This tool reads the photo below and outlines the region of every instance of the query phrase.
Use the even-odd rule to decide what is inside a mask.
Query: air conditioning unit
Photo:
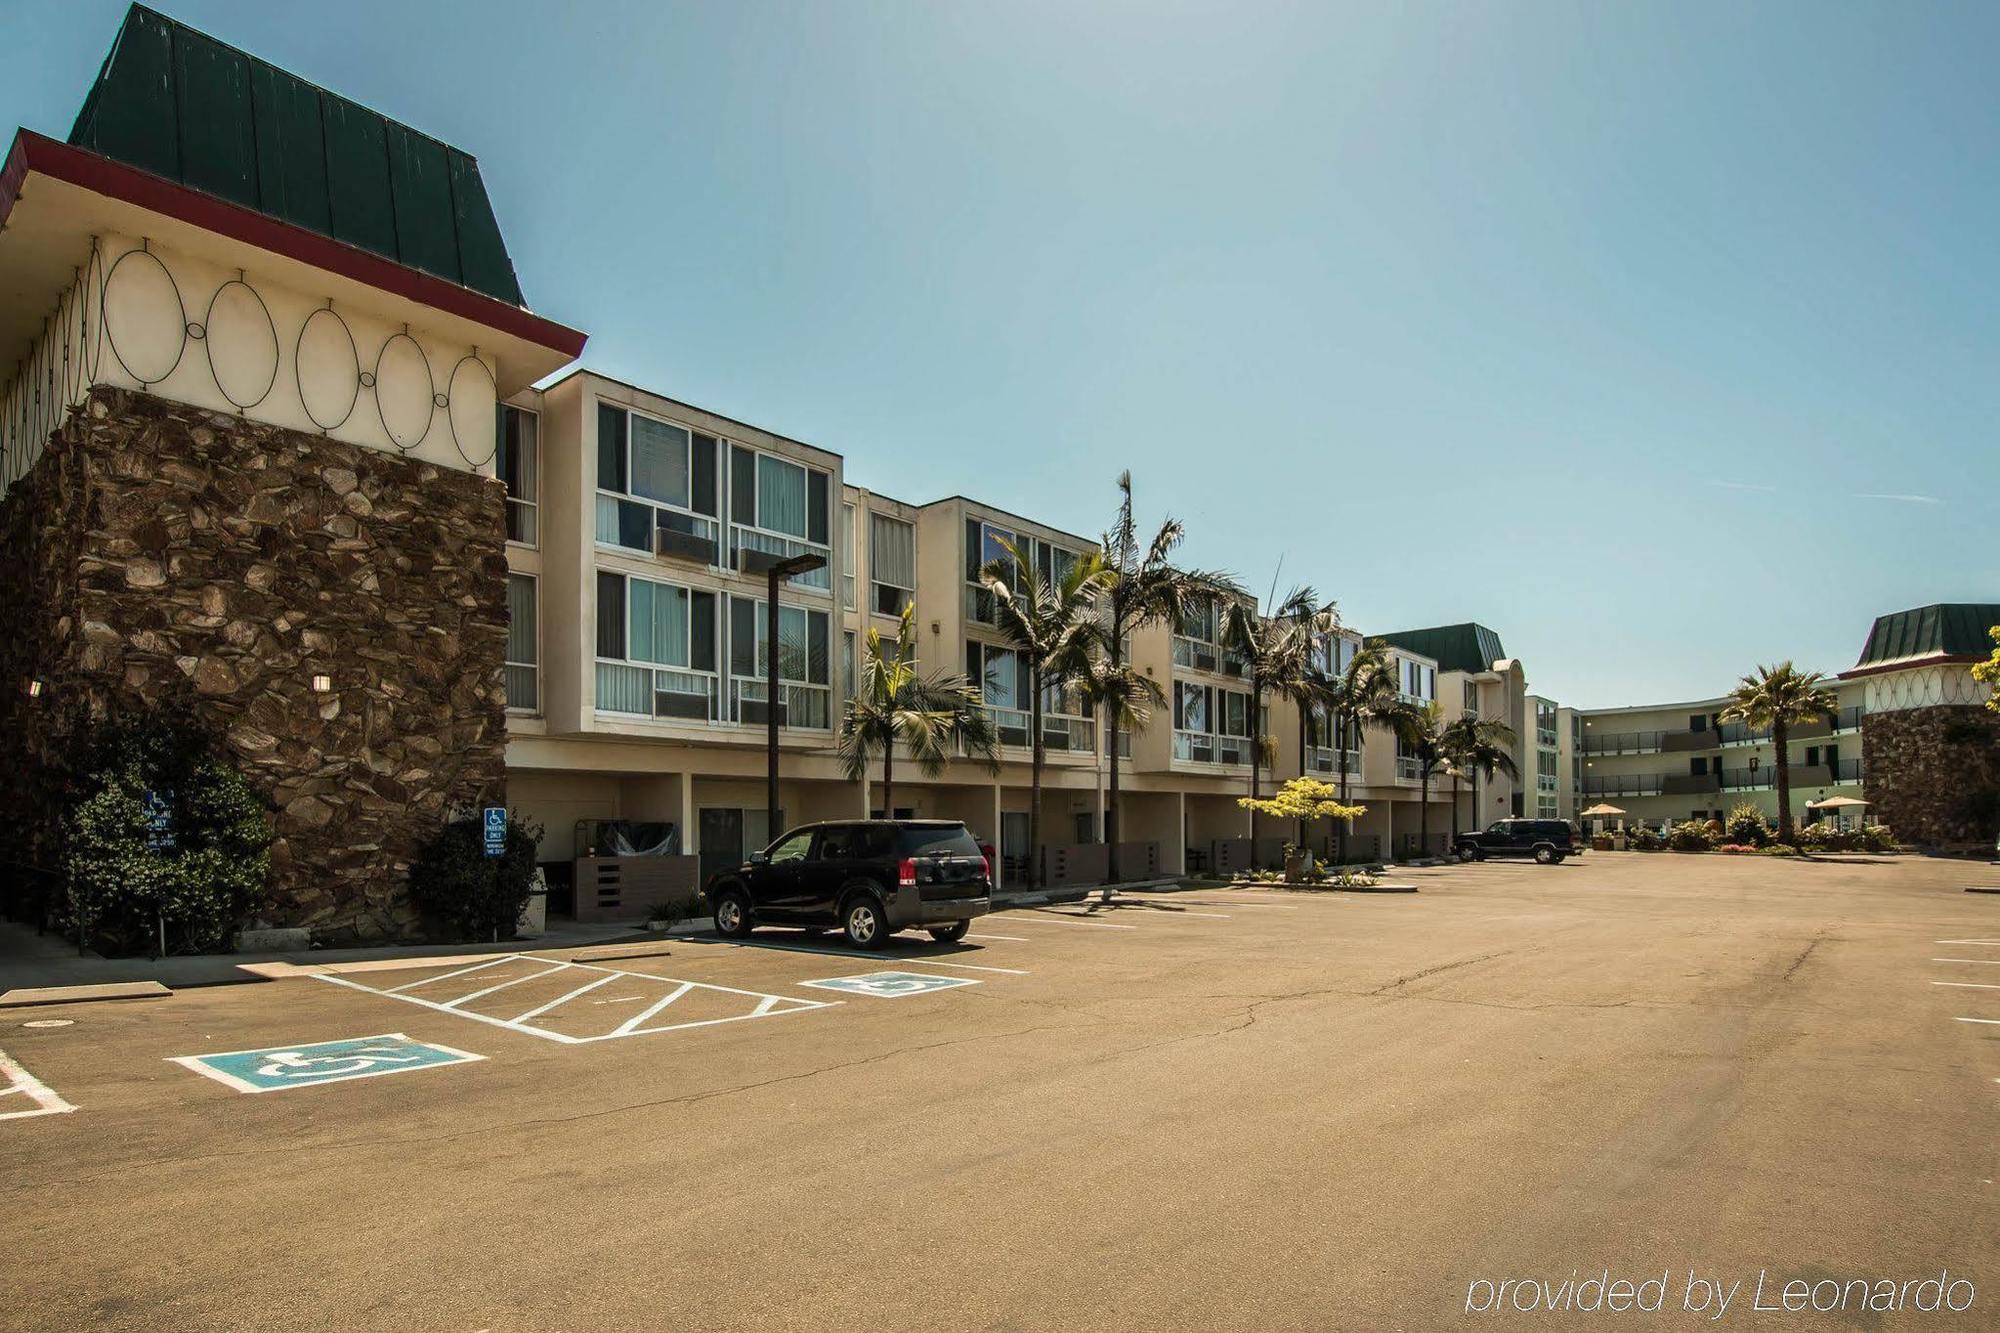
[[[658,558],[682,560],[707,565],[715,564],[718,547],[713,539],[671,529],[656,527],[654,531],[654,553]]]

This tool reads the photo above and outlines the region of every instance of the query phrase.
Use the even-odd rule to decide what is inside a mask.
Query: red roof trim
[[[4,225],[28,171],[39,172],[102,195],[128,202],[517,337],[574,359],[581,354],[587,335],[528,311],[360,249],[76,147],[21,128],[0,177],[0,225]]]

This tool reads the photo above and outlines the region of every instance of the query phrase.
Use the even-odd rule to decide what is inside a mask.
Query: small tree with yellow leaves
[[[1301,776],[1289,780],[1270,798],[1239,798],[1238,804],[1246,809],[1282,820],[1300,821],[1309,830],[1314,822],[1321,819],[1350,820],[1365,814],[1366,806],[1342,804],[1336,786],[1310,777]],[[1287,858],[1287,878],[1299,879],[1310,865],[1310,852],[1300,847],[1298,858]]]

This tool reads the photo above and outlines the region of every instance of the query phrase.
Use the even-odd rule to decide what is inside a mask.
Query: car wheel
[[[1456,859],[1462,863],[1469,863],[1477,859],[1477,851],[1472,845],[1462,845],[1456,849]]]
[[[1537,864],[1548,865],[1556,864],[1560,859],[1553,847],[1544,845],[1534,848],[1534,859]]]
[[[960,921],[943,927],[931,928],[928,933],[938,943],[956,943],[964,939],[969,930],[970,921]]]
[[[726,890],[716,897],[714,913],[714,923],[718,934],[727,938],[740,938],[748,935],[753,928],[750,905],[746,896],[740,890]]]
[[[850,944],[865,950],[878,950],[890,934],[881,904],[873,897],[864,895],[851,899],[844,908],[842,914],[843,933]]]

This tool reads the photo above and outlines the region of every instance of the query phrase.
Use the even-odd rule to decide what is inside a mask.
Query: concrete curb
[[[158,981],[133,981],[125,982],[13,989],[0,995],[0,1007],[26,1007],[107,1000],[157,998],[170,996],[173,992]]]

